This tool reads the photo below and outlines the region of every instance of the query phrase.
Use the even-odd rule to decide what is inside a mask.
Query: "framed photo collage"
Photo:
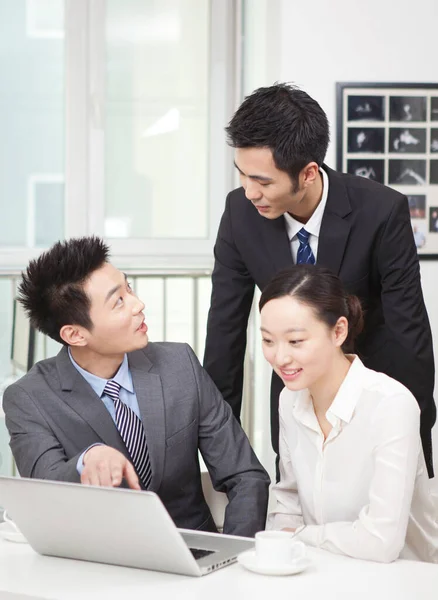
[[[368,83],[337,83],[337,168],[341,171],[369,178],[393,188],[407,196],[415,241],[420,259],[438,259],[438,84]]]

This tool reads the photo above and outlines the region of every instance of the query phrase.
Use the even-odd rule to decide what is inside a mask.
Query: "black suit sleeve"
[[[390,357],[393,373],[385,371],[405,385],[417,399],[422,413],[422,437],[428,468],[431,463],[431,449],[427,448],[428,444],[426,433],[430,436],[430,431],[435,421],[436,410],[433,398],[434,378],[434,362],[431,330],[422,294],[418,256],[412,233],[407,198],[402,198],[399,202],[395,203],[380,238],[377,256],[378,266],[381,282],[381,295],[385,324],[396,343],[392,348],[386,348],[386,352],[395,353]]]
[[[246,330],[254,292],[255,283],[248,271],[234,242],[232,216],[232,204],[228,195],[225,211],[222,217],[214,250],[215,262],[212,278],[212,290],[210,310],[208,315],[207,332],[204,361],[204,366],[225,399],[230,405],[236,418],[240,418],[241,405],[242,401],[243,367],[246,344]]]

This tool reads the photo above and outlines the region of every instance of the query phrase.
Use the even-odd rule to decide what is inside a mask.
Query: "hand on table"
[[[133,466],[124,455],[115,449],[105,445],[97,445],[90,448],[85,454],[83,458],[84,468],[81,475],[81,483],[87,485],[116,487],[120,485],[124,477],[128,485],[131,489],[140,490],[139,480]]]

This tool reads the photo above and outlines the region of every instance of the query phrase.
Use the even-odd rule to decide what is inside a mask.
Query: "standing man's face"
[[[143,348],[148,344],[147,328],[143,312],[145,305],[135,294],[127,280],[126,275],[107,262],[104,266],[92,273],[84,286],[84,290],[91,300],[90,316],[93,326],[91,331],[85,330],[84,335],[88,349],[102,356],[116,356],[139,349]]]
[[[314,195],[310,193],[311,187],[319,175],[318,166],[314,163],[309,163],[299,175],[298,182],[294,185],[287,173],[278,169],[274,162],[272,152],[269,148],[237,148],[235,152],[235,165],[239,172],[241,184],[245,191],[246,196],[262,216],[269,219],[275,219],[287,212],[300,218],[309,218],[319,201],[320,197],[315,200]]]

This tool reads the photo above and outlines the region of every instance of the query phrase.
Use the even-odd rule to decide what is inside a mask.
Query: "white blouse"
[[[358,357],[350,356],[352,364],[326,416],[333,428],[325,441],[315,414],[308,389],[294,392],[284,388],[280,396],[280,482],[272,487],[276,502],[275,510],[269,514],[267,528],[274,529],[305,527],[295,536],[307,544],[358,558],[388,562],[400,557],[438,563],[438,509],[429,490],[429,482],[419,435],[420,411],[414,396],[400,383],[385,375],[366,368]]]

